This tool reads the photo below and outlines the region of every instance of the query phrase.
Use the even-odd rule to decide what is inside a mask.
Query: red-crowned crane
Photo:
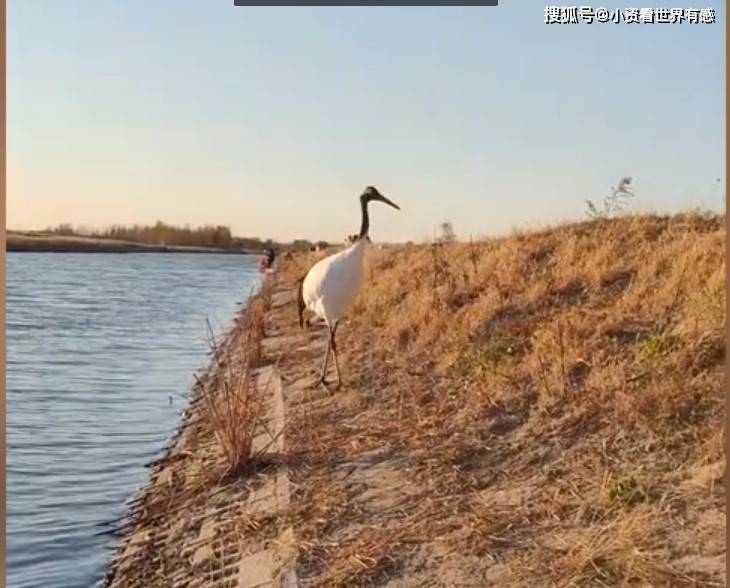
[[[326,374],[330,353],[333,353],[337,377],[337,389],[341,384],[341,379],[337,353],[336,332],[340,320],[348,308],[355,300],[363,281],[363,271],[364,253],[369,240],[369,226],[368,203],[372,201],[383,202],[399,210],[398,206],[384,196],[375,188],[371,186],[366,188],[360,198],[362,220],[360,232],[353,244],[341,251],[317,262],[300,282],[298,296],[298,307],[300,327],[304,326],[303,312],[305,307],[324,320],[328,328],[328,343],[320,378],[318,383],[326,386]]]

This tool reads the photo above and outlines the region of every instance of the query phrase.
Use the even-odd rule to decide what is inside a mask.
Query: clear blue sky
[[[544,25],[541,2],[503,0],[498,8],[390,7],[239,8],[230,0],[8,0],[8,227],[39,228],[60,222],[101,226],[116,222],[223,223],[240,235],[341,240],[359,226],[357,195],[371,183],[402,206],[401,213],[383,206],[373,211],[372,234],[374,241],[429,238],[438,222],[451,220],[459,236],[491,234],[583,216],[585,198],[600,199],[624,174],[635,177],[636,209],[665,211],[701,206],[724,210],[725,170],[725,3],[713,2],[719,21],[712,25]],[[632,4],[610,2],[593,6],[624,7]]]

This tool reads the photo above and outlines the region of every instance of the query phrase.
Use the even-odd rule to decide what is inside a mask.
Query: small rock
[[[130,541],[130,546],[138,547],[143,545],[150,541],[150,533],[147,531],[139,531],[133,535]]]
[[[724,475],[725,465],[724,460],[718,460],[718,461],[697,468],[691,478],[685,481],[683,484],[708,489],[714,485],[716,486],[722,479]]]
[[[172,468],[164,468],[158,475],[155,481],[155,486],[167,486],[172,485],[173,479],[173,473]]]
[[[487,571],[485,575],[485,580],[492,582],[500,582],[506,579],[507,567],[503,564],[497,564],[490,567]]]
[[[676,564],[679,568],[687,572],[693,573],[710,574],[708,575],[719,577],[723,575],[725,571],[725,559],[724,554],[712,557],[692,556],[686,556],[678,560]]]
[[[215,559],[215,554],[210,546],[205,545],[198,548],[194,553],[192,557],[191,563],[194,568],[200,567],[214,559]]]

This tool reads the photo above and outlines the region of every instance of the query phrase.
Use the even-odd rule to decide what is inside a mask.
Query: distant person
[[[260,269],[262,272],[265,271],[272,270],[274,262],[276,258],[276,252],[272,247],[267,247],[264,252],[265,257],[261,259],[260,265]]]
[[[272,248],[270,247],[266,249],[266,255],[269,267],[272,267],[276,257],[276,251]]]

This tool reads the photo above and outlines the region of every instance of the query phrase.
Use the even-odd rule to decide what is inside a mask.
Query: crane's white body
[[[367,238],[362,238],[342,251],[325,258],[316,263],[307,274],[302,285],[302,294],[305,306],[332,327],[336,324],[355,300],[363,281],[363,269],[364,255],[367,244]]]
[[[360,197],[361,211],[361,222],[360,231],[356,241],[343,250],[318,261],[300,282],[297,298],[297,304],[300,326],[304,326],[303,310],[308,309],[328,324],[328,342],[319,382],[326,386],[326,376],[330,351],[333,354],[337,376],[337,387],[341,386],[341,377],[338,360],[336,340],[336,332],[340,320],[356,299],[363,281],[363,267],[365,251],[369,242],[368,234],[369,226],[368,203],[372,201],[379,201],[399,210],[397,205],[381,194],[373,186],[368,186]]]

